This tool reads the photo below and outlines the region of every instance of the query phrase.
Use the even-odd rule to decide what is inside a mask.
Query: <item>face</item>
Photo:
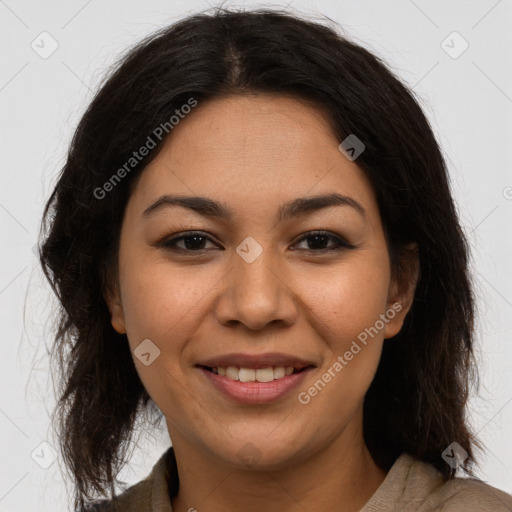
[[[349,444],[362,437],[362,402],[375,373],[384,341],[398,333],[410,304],[410,291],[398,295],[398,284],[392,280],[389,255],[374,192],[361,169],[343,154],[326,118],[317,108],[289,97],[263,94],[217,99],[200,105],[174,128],[158,156],[144,169],[127,205],[120,235],[118,290],[107,298],[115,330],[126,334],[138,373],[146,389],[165,416],[173,444],[197,450],[232,466],[243,465],[242,455],[256,455],[262,467],[285,467],[334,443]],[[234,354],[256,356],[237,365],[254,369],[272,366],[294,366],[293,374],[274,369],[274,381],[266,383],[239,382],[256,376],[243,370],[237,382],[199,366],[217,357],[233,362]],[[159,201],[164,196],[201,196],[225,207],[231,215],[220,215],[212,206],[205,211]],[[312,203],[309,208],[282,208],[301,198],[335,195],[343,196],[337,201]],[[268,369],[258,375],[265,381]],[[299,373],[300,361],[308,366]],[[271,352],[277,359],[264,359]]]

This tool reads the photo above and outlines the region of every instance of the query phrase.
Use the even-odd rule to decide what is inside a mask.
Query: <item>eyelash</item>
[[[339,237],[326,231],[319,230],[317,231],[311,231],[306,233],[306,235],[299,239],[297,243],[301,242],[315,236],[323,236],[335,241],[336,244],[334,248],[312,249],[304,249],[303,251],[310,253],[326,253],[335,252],[347,249],[352,249],[356,247]],[[171,251],[186,253],[201,253],[209,249],[202,249],[194,250],[181,248],[176,246],[176,242],[197,236],[215,243],[207,236],[202,232],[195,232],[189,232],[174,238],[165,240],[157,245]]]

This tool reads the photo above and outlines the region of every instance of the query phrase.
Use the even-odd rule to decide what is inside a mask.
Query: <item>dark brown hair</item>
[[[473,444],[479,448],[466,422],[465,409],[469,387],[476,374],[473,350],[474,299],[468,272],[469,249],[459,222],[449,186],[447,167],[430,126],[411,90],[372,52],[348,40],[333,27],[278,10],[261,9],[249,11],[218,8],[212,13],[194,14],[151,35],[124,54],[97,93],[77,126],[64,167],[43,213],[44,240],[39,253],[44,272],[62,306],[52,353],[58,363],[60,390],[55,415],[59,422],[61,447],[66,465],[74,477],[76,507],[80,509],[94,493],[114,495],[114,479],[125,462],[136,419],[150,407],[161,416],[138,377],[126,337],[113,330],[103,293],[115,277],[120,232],[125,208],[136,179],[163,145],[159,143],[101,199],[96,193],[133,155],[152,133],[193,97],[199,102],[227,95],[272,92],[311,101],[330,114],[333,130],[340,142],[353,133],[366,145],[356,162],[373,185],[388,242],[394,275],[401,275],[400,252],[410,241],[417,244],[421,272],[412,307],[398,336],[384,343],[381,361],[364,401],[364,437],[374,460],[386,471],[403,451],[436,467],[448,479],[456,473],[440,456],[444,449],[455,440],[469,453],[462,467],[470,475],[474,463]]]

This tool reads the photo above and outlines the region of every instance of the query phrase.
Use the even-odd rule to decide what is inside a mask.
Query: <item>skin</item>
[[[377,369],[384,340],[398,334],[412,302],[418,271],[416,259],[411,260],[412,273],[401,284],[392,278],[389,254],[374,193],[362,170],[339,151],[337,141],[325,115],[312,105],[290,97],[268,94],[221,98],[201,103],[174,128],[158,155],[141,174],[127,206],[121,232],[117,285],[106,297],[115,330],[127,335],[132,352],[144,339],[150,339],[162,352],[148,367],[134,356],[137,371],[148,393],[163,412],[176,455],[180,480],[179,494],[172,500],[173,511],[204,510],[215,512],[235,510],[280,512],[329,511],[359,512],[387,475],[374,463],[362,435],[363,399]],[[317,365],[297,391],[270,404],[238,405],[210,386],[195,364],[207,358],[232,352],[262,353],[276,351],[297,355]],[[371,326],[398,301],[403,308],[306,406],[297,400],[298,392],[307,390],[345,353],[360,333]],[[162,208],[146,218],[141,213],[163,194],[206,196],[228,205],[235,213],[231,221],[208,218],[181,207]],[[278,223],[275,215],[280,205],[294,198],[334,192],[349,196],[364,206],[364,217],[349,205],[329,207]],[[207,238],[182,254],[155,244],[188,231],[202,231]],[[330,252],[313,248],[336,246],[332,238],[319,245],[303,237],[312,230],[325,230],[356,247]],[[254,238],[264,251],[254,262],[248,264],[235,250],[247,236]],[[251,442],[258,462],[249,468],[237,454]],[[187,248],[183,240],[177,246]]]

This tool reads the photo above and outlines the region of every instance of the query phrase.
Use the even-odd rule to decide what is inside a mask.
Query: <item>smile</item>
[[[297,369],[292,366],[285,367],[281,366],[253,369],[241,367],[208,367],[200,365],[196,366],[201,372],[209,387],[219,392],[224,397],[235,403],[248,405],[267,404],[286,397],[291,391],[299,386],[314,367],[310,366]]]
[[[269,367],[256,369],[252,368],[240,368],[233,366],[224,367],[219,366],[213,368],[205,367],[209,370],[221,376],[224,376],[231,380],[243,382],[271,382],[275,380],[281,379],[288,375],[301,371],[305,368],[299,369],[289,366],[285,367],[283,366]]]

